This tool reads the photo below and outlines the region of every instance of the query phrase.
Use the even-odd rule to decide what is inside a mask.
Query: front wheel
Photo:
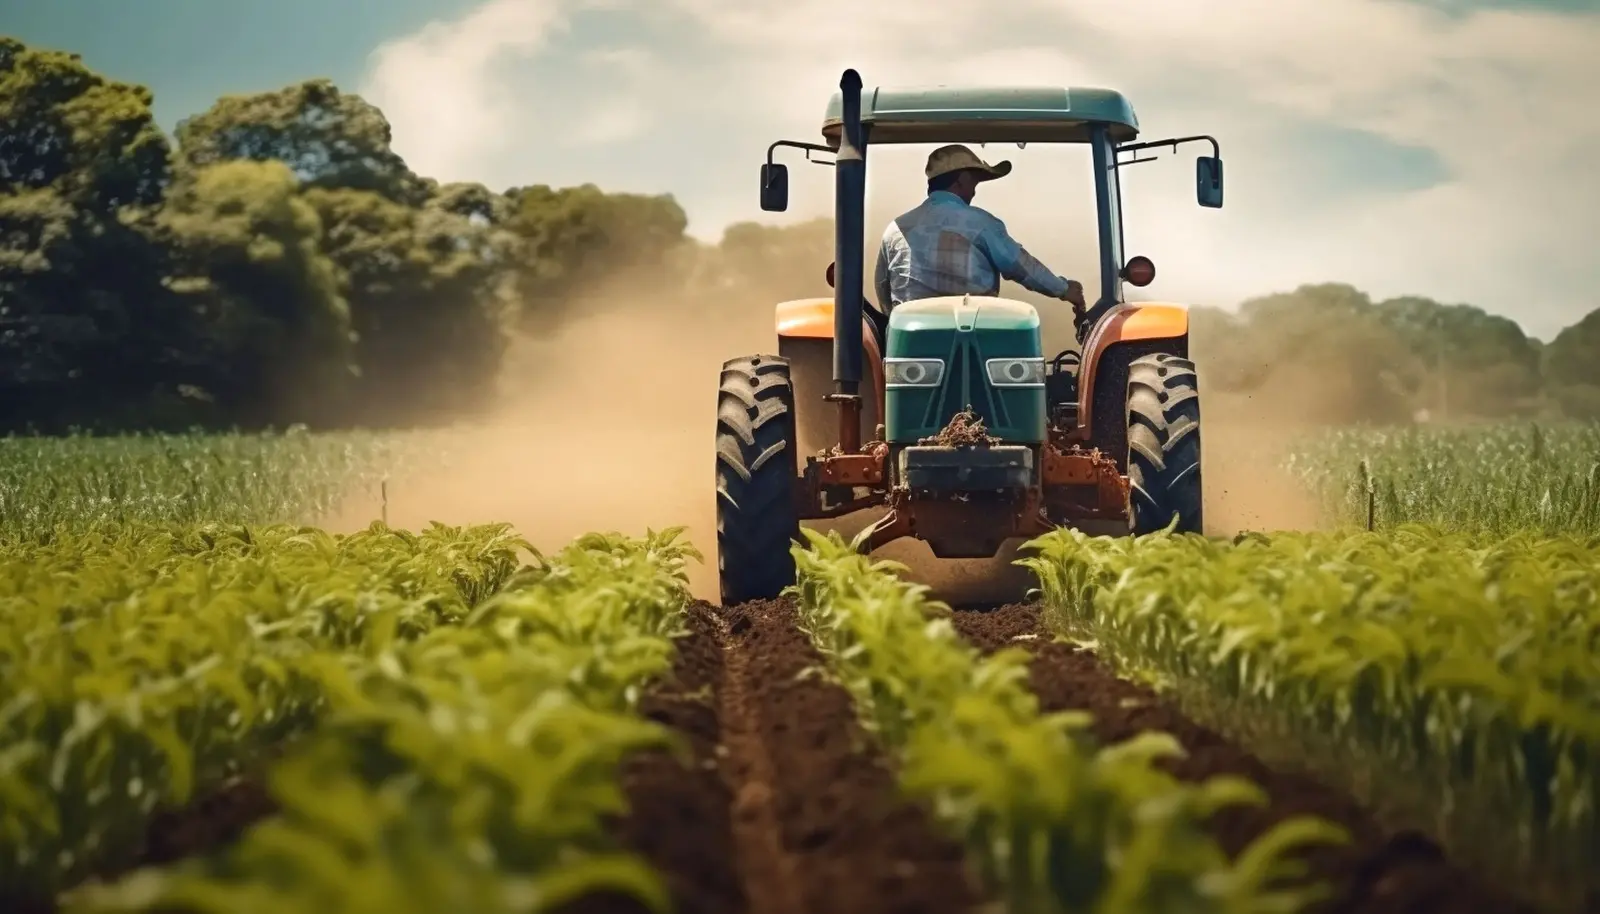
[[[1176,517],[1176,533],[1203,533],[1203,495],[1201,462],[1200,409],[1196,368],[1192,361],[1164,352],[1139,357],[1130,364],[1127,387],[1128,437],[1128,467],[1133,534],[1140,535],[1165,529]]]
[[[721,597],[723,606],[776,597],[795,580],[795,563],[789,547],[799,539],[799,521],[794,496],[797,474],[794,392],[787,359],[764,354],[725,361],[719,385],[716,448],[717,541]]]

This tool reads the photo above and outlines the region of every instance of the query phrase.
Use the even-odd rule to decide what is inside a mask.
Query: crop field
[[[437,437],[358,434],[0,440],[0,911],[420,914],[424,912],[908,912],[1489,912],[1600,911],[1600,426],[1342,432],[1307,438],[1284,466],[1326,510],[1322,530],[1109,540],[1061,530],[1028,544],[1022,560],[1038,579],[1030,603],[947,607],[884,562],[851,553],[837,536],[808,531],[792,593],[773,602],[721,607],[693,598],[687,580],[700,555],[681,529],[597,532],[543,552],[506,524],[328,530],[346,500],[381,498],[388,480],[442,454]]]

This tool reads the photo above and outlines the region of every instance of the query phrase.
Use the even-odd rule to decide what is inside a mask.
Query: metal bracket
[[[1116,147],[1114,152],[1119,155],[1124,152],[1136,152],[1148,149],[1169,148],[1175,153],[1179,145],[1195,142],[1207,142],[1211,145],[1213,157],[1220,157],[1220,146],[1214,137],[1207,135],[1190,136],[1129,144]],[[1115,162],[1113,166],[1117,168],[1138,163],[1154,161],[1155,157],[1140,158],[1136,156],[1133,160]]]
[[[804,150],[806,154],[806,161],[815,164],[831,167],[836,163],[829,161],[822,161],[811,158],[811,152],[823,152],[837,155],[836,150],[828,146],[797,141],[781,140],[773,142],[768,148],[766,160],[769,165],[774,163],[774,152],[779,146]]]

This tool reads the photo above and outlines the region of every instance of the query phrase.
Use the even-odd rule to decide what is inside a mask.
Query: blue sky
[[[1417,293],[1503,312],[1544,338],[1600,304],[1600,171],[1592,163],[1600,116],[1589,95],[1600,80],[1600,0],[1125,0],[1011,0],[1003,6],[944,0],[277,0],[0,0],[0,30],[29,42],[73,50],[107,75],[151,86],[163,127],[206,108],[219,94],[265,90],[319,75],[379,103],[394,124],[397,148],[419,172],[491,185],[597,183],[607,188],[674,193],[691,215],[691,232],[713,240],[728,222],[757,218],[754,177],[765,143],[780,136],[808,139],[842,66],[857,66],[868,83],[981,82],[1111,85],[1131,95],[1148,137],[1206,131],[1221,138],[1229,183],[1227,209],[1202,211],[1193,204],[1191,151],[1139,169],[1129,184],[1129,241],[1161,267],[1151,295],[1219,305],[1308,281],[1346,280],[1380,296]],[[1068,275],[1090,268],[1087,164],[1078,150],[986,150],[1018,163],[1013,177],[986,187],[980,200],[1008,222],[1022,241]],[[873,161],[871,230],[918,198],[923,148],[884,150]],[[832,193],[824,169],[796,168],[793,219],[826,212]]]

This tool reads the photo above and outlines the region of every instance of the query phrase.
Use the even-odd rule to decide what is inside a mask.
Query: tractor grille
[[[955,344],[948,359],[946,381],[941,385],[938,395],[931,399],[923,424],[935,428],[943,428],[955,414],[970,406],[990,428],[1010,425],[1010,419],[1003,402],[996,398],[987,378],[983,357],[976,344],[968,334],[957,334]]]

